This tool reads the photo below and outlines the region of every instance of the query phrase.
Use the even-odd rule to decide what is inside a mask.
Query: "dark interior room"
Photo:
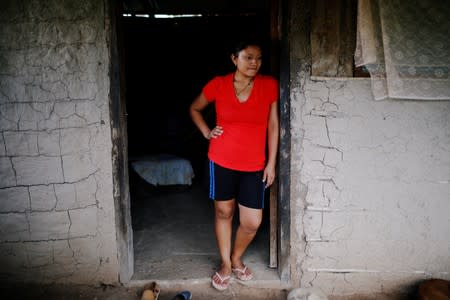
[[[134,247],[135,272],[133,279],[188,279],[209,277],[219,262],[213,227],[213,204],[207,193],[207,154],[208,142],[196,128],[189,116],[189,106],[208,81],[218,75],[224,75],[234,70],[230,57],[233,46],[240,41],[258,41],[263,49],[263,65],[260,73],[275,75],[271,68],[274,52],[271,40],[271,28],[270,1],[163,1],[129,1],[122,2],[119,20],[119,47],[121,52],[127,114],[129,180]],[[259,233],[249,249],[245,259],[251,264],[255,264],[266,270],[261,276],[274,276],[275,271],[268,268],[268,218],[266,213]],[[215,123],[214,106],[210,105],[203,114],[210,125]],[[179,175],[185,179],[172,181],[167,177],[187,168],[190,173]],[[168,169],[155,171],[154,165],[170,160],[171,165]],[[150,176],[164,176],[155,180]]]

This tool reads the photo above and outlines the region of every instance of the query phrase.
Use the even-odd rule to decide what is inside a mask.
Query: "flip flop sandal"
[[[183,291],[181,292],[175,296],[172,300],[190,300],[192,299],[192,295],[191,292],[187,291]]]
[[[248,281],[252,279],[253,278],[253,274],[251,270],[246,266],[243,269],[235,268],[232,269],[233,274],[237,277],[236,278],[242,281]]]
[[[157,285],[155,281],[151,283],[144,286],[144,290],[141,297],[141,300],[151,299],[155,300],[159,300],[158,299],[160,293],[160,289],[159,285]]]
[[[211,282],[213,287],[218,290],[221,291],[223,291],[227,289],[230,281],[231,276],[225,276],[223,277],[217,272],[214,274],[219,278],[220,282],[218,283],[215,282],[213,277],[212,279],[211,277]]]

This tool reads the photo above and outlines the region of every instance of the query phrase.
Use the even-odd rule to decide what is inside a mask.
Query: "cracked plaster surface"
[[[117,281],[117,256],[115,243],[114,208],[111,185],[111,133],[109,122],[108,50],[106,44],[105,5],[103,1],[15,1],[6,0],[0,4],[0,231],[0,263],[3,267],[0,275],[27,281],[55,281],[90,282],[94,280]]]
[[[450,220],[445,212],[450,209],[448,201],[450,170],[449,146],[450,142],[450,107],[449,102],[373,101],[370,92],[370,82],[366,80],[307,80],[299,93],[305,95],[297,101],[294,95],[291,111],[293,146],[292,160],[293,184],[298,181],[304,185],[304,215],[302,220],[295,220],[294,226],[304,233],[305,255],[301,262],[302,273],[301,286],[326,286],[327,294],[367,293],[368,289],[374,292],[384,291],[405,281],[432,276],[448,278],[450,246],[443,236],[450,236]],[[393,278],[397,284],[384,282],[383,276]],[[293,195],[299,194],[295,187]]]

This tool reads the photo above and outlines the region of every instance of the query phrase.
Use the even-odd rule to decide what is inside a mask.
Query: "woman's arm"
[[[202,92],[193,102],[190,107],[190,114],[193,121],[198,128],[206,139],[216,138],[224,132],[220,126],[216,126],[212,131],[205,121],[201,112],[210,104]]]
[[[275,178],[275,170],[277,153],[278,149],[279,137],[279,125],[278,102],[276,101],[271,104],[270,108],[268,124],[268,158],[266,167],[264,171],[263,180],[266,184],[266,187],[270,186],[273,182]]]

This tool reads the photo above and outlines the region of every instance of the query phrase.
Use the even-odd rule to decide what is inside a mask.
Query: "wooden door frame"
[[[280,65],[279,70],[280,98],[280,140],[278,162],[278,174],[277,199],[278,205],[277,209],[278,253],[278,271],[281,281],[287,283],[291,283],[291,269],[290,248],[291,235],[290,228],[291,224],[290,211],[290,175],[291,153],[290,109],[290,53],[289,32],[291,0],[279,0],[278,26],[279,34],[279,61]]]
[[[129,190],[127,121],[125,84],[123,58],[123,46],[121,49],[122,37],[122,29],[119,22],[121,10],[119,1],[115,0],[104,1],[109,13],[109,44],[110,64],[109,68],[110,80],[110,116],[112,147],[112,166],[114,209],[116,224],[116,233],[118,265],[118,282],[124,283],[128,283],[134,273],[134,254],[130,196]]]
[[[271,188],[270,195],[270,231],[269,266],[272,268],[278,268],[280,279],[284,282],[290,282],[290,201],[290,145],[291,141],[290,130],[290,49],[288,36],[289,8],[289,0],[270,0],[271,20],[271,43],[272,63],[271,70],[273,74],[279,78],[280,90],[280,140],[278,160],[278,179]]]
[[[113,188],[115,211],[118,259],[119,267],[118,281],[122,283],[129,282],[134,272],[134,260],[133,235],[131,221],[128,169],[126,113],[124,79],[120,77],[123,73],[120,56],[120,35],[118,27],[119,9],[117,0],[107,0],[107,4],[109,12],[109,22],[110,38],[109,42],[110,52],[110,109],[112,144],[113,170]],[[290,241],[291,237],[290,228],[291,224],[290,211],[290,165],[291,161],[290,102],[290,46],[289,39],[290,7],[293,0],[271,0],[271,8],[277,8],[277,13],[272,15],[272,24],[277,24],[271,33],[279,63],[280,103],[280,140],[278,162],[278,180],[270,193],[274,200],[271,204],[275,219],[271,221],[271,229],[276,235],[276,246],[272,244],[270,250],[274,251],[272,259],[276,259],[280,280],[285,283],[291,283],[291,264]]]

